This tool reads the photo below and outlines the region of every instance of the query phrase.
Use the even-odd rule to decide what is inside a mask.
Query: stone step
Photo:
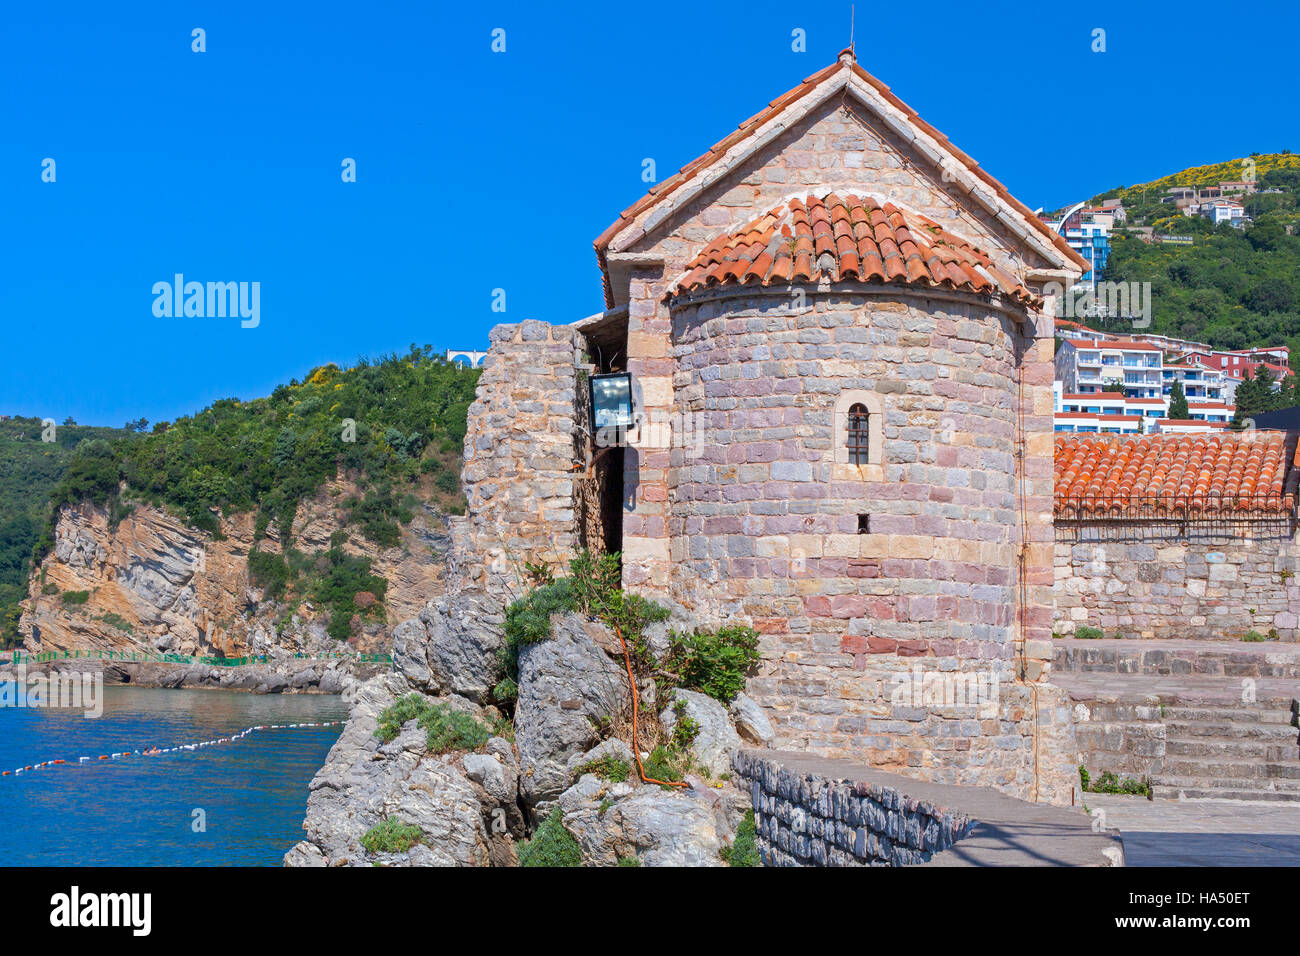
[[[1164,677],[1173,676],[1213,677],[1300,678],[1300,644],[1271,642],[1252,643],[1239,641],[1182,639],[1158,640],[1113,639],[1108,637],[1094,640],[1061,638],[1054,641],[1053,668],[1054,673],[1112,673],[1130,676]]]
[[[1189,721],[1194,722],[1228,722],[1250,724],[1292,726],[1292,716],[1288,709],[1267,706],[1255,707],[1224,707],[1199,705],[1165,704],[1161,715],[1166,723]]]
[[[1175,775],[1179,777],[1203,777],[1212,781],[1223,779],[1249,779],[1292,780],[1300,784],[1300,758],[1289,763],[1284,761],[1230,761],[1185,757],[1173,759],[1166,759],[1160,775]]]
[[[1300,779],[1272,777],[1210,777],[1198,775],[1184,776],[1166,772],[1152,775],[1151,779],[1153,788],[1157,787],[1211,791],[1221,790],[1234,791],[1260,791],[1293,793],[1300,799]]]
[[[1300,747],[1291,741],[1280,743],[1265,739],[1223,739],[1208,737],[1207,738],[1166,740],[1166,756],[1171,757],[1178,756],[1212,758],[1246,758],[1263,761],[1283,761],[1300,759]]]
[[[1208,737],[1226,740],[1260,739],[1281,742],[1298,740],[1297,729],[1286,724],[1227,720],[1199,720],[1175,719],[1167,717],[1164,722],[1167,740],[1194,740]]]
[[[1188,786],[1175,787],[1153,784],[1153,795],[1156,799],[1167,800],[1177,800],[1180,795],[1188,799],[1210,799],[1281,802],[1300,802],[1300,792],[1259,790],[1249,789],[1223,789]]]

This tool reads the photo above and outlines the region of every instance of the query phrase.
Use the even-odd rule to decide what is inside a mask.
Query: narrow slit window
[[[855,403],[848,409],[847,444],[849,463],[855,465],[865,465],[869,463],[869,414],[866,406],[860,403]]]

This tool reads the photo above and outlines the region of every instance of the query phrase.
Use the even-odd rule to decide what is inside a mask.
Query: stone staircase
[[[1251,705],[1166,704],[1162,710],[1165,729],[1165,756],[1162,767],[1152,774],[1153,796],[1160,798],[1217,798],[1300,802],[1300,745],[1288,700],[1273,700]]]
[[[1083,762],[1094,778],[1108,770],[1122,777],[1150,777],[1155,799],[1202,798],[1300,802],[1300,728],[1296,726],[1300,694],[1300,646],[1200,641],[1175,642],[1058,640],[1051,679],[1069,692],[1074,706],[1076,736]]]

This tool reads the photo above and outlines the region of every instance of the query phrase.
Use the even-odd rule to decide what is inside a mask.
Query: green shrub
[[[753,810],[749,809],[746,813],[738,829],[732,847],[723,849],[723,858],[731,867],[757,867],[763,865],[758,849],[756,823]]]
[[[1076,628],[1074,636],[1078,639],[1101,639],[1105,636],[1103,630],[1099,628],[1085,625],[1081,625]]]
[[[579,776],[590,773],[611,782],[623,782],[630,778],[631,772],[631,766],[625,761],[611,756],[607,756],[586,763],[577,768],[574,775]]]
[[[616,865],[619,867],[638,867],[642,865],[637,855],[630,856],[618,857]]]
[[[384,821],[369,829],[361,838],[360,843],[369,853],[404,853],[417,844],[424,841],[423,831],[416,825],[403,823],[394,817],[387,817]]]
[[[653,749],[643,765],[646,777],[663,781],[680,781],[691,769],[690,756],[671,744],[660,744]]]
[[[274,601],[283,595],[290,576],[290,568],[283,555],[256,550],[251,550],[248,556],[247,562],[250,580],[254,585],[262,590],[266,598]]]
[[[61,598],[62,602],[66,605],[78,605],[85,604],[88,600],[90,596],[90,592],[86,591],[67,591],[62,593]]]
[[[1266,636],[1254,630],[1251,630],[1241,637],[1242,642],[1262,642],[1266,641]]]
[[[1098,793],[1102,793],[1151,796],[1151,787],[1149,781],[1132,777],[1127,777],[1121,780],[1114,772],[1105,771],[1093,782],[1086,769],[1080,764],[1080,776],[1083,790]]]
[[[579,844],[564,826],[561,811],[557,807],[543,820],[531,840],[521,842],[517,849],[520,867],[577,867],[582,865],[582,858]]]
[[[495,734],[473,715],[455,710],[445,704],[432,704],[414,692],[387,707],[380,716],[376,736],[386,742],[395,739],[404,724],[415,719],[426,732],[426,744],[429,751],[436,753],[476,750]]]
[[[133,634],[134,630],[133,625],[124,618],[115,612],[107,612],[99,619],[102,621],[115,628],[128,634]]]
[[[699,631],[690,635],[672,634],[668,653],[660,668],[660,687],[678,686],[703,693],[724,703],[729,703],[744,689],[747,675],[760,659],[757,632],[743,625],[722,627],[715,632]]]

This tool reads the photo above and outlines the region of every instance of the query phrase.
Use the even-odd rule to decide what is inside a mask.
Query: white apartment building
[[[1160,398],[1164,396],[1163,355],[1159,346],[1127,339],[1108,339],[1097,342],[1084,339],[1065,338],[1055,357],[1055,378],[1062,383],[1064,393],[1089,394],[1101,392],[1106,385],[1121,385],[1125,398]]]

